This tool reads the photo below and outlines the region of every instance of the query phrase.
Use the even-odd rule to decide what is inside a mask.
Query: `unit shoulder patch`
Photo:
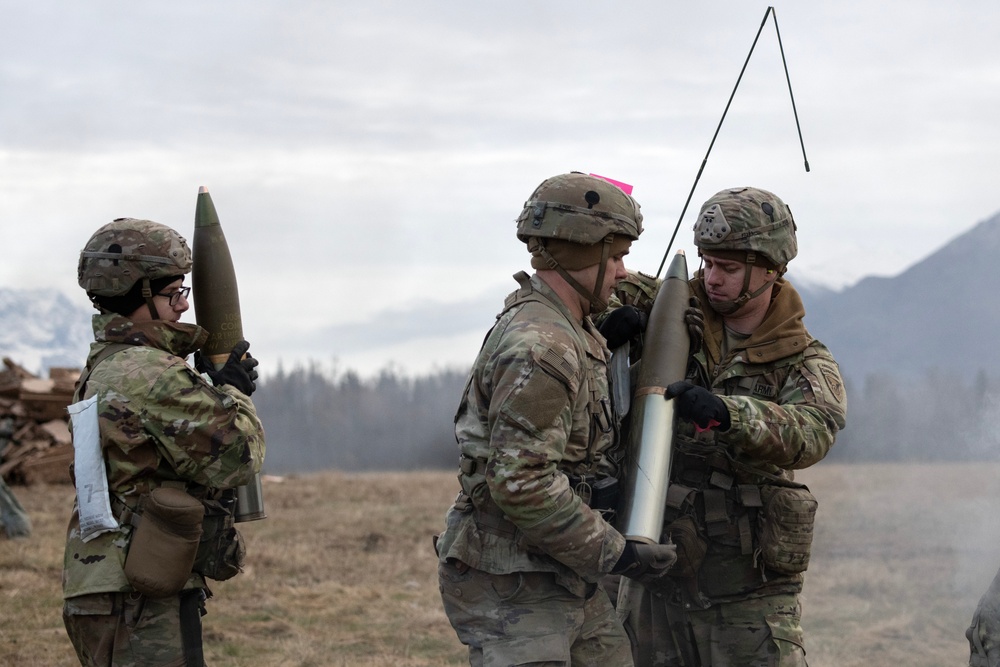
[[[838,403],[842,403],[845,398],[845,391],[843,382],[837,369],[830,364],[826,363],[819,363],[818,367],[825,384],[831,395]]]

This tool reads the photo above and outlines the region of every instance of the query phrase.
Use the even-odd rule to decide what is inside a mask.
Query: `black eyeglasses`
[[[156,295],[168,298],[170,307],[176,306],[181,298],[187,299],[191,290],[191,286],[182,286],[175,291],[168,293],[159,293]]]

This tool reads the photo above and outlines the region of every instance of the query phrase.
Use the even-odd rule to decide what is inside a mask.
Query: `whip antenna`
[[[774,12],[774,7],[768,6],[738,77],[735,85],[713,136],[705,156],[697,173],[665,252],[655,276],[659,277],[669,255],[671,248],[687,209],[721,128],[741,81],[768,17]],[[810,172],[808,161],[805,157],[805,149],[791,88],[791,84],[777,23],[776,13],[774,13],[776,33],[792,104],[796,125],[805,163],[805,171]]]
[[[804,161],[804,167],[806,172],[810,171],[809,163],[807,158],[796,108],[786,61],[776,15],[776,11],[772,6],[767,9],[772,12],[774,17],[774,23],[783,65],[784,69],[797,130]]]

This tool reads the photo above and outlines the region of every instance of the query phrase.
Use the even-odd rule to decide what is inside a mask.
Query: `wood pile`
[[[50,368],[49,378],[40,378],[22,368],[8,358],[4,358],[0,374],[0,476],[10,484],[70,483],[69,466],[74,456],[66,408],[71,403],[76,381],[80,378],[80,369],[62,368]]]

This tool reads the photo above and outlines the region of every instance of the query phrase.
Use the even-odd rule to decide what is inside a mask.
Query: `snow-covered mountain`
[[[996,213],[895,277],[868,277],[849,287],[836,291],[790,272],[790,278],[803,297],[807,313],[805,322],[810,332],[830,347],[845,376],[860,383],[866,376],[879,373],[916,377],[936,367],[972,378],[979,370],[997,376],[995,332],[1000,329],[1000,274],[995,267],[1000,250],[1000,213]],[[6,357],[44,377],[51,366],[82,367],[92,338],[90,319],[95,310],[56,291],[43,289],[23,290],[0,288],[0,357]],[[279,360],[282,351],[296,349],[296,343],[309,342],[308,349],[329,349],[332,340],[343,348],[362,348],[367,340],[419,347],[424,339],[473,331],[475,340],[480,339],[482,322],[489,321],[496,308],[496,298],[430,308],[423,304],[406,311],[387,310],[368,325],[344,324],[318,331],[288,332],[286,326],[282,332],[285,347],[259,355]]]
[[[82,367],[93,336],[90,322],[94,309],[75,303],[62,293],[53,289],[13,289],[0,287],[0,357],[7,357],[27,370],[46,378],[50,367]]]

